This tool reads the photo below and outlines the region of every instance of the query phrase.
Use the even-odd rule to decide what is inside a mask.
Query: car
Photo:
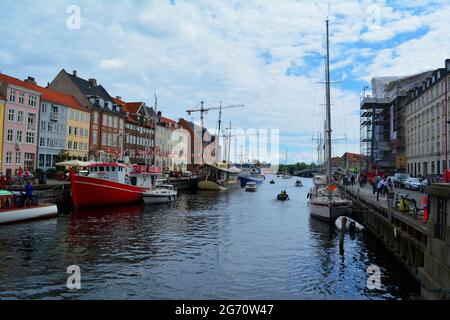
[[[428,178],[427,180],[426,178],[422,180],[421,183],[420,187],[420,191],[425,193],[426,192],[428,191],[428,185],[429,187]]]
[[[416,190],[420,190],[421,184],[419,178],[409,178],[405,181],[404,185],[405,189]]]
[[[395,187],[405,188],[405,183],[408,178],[410,178],[410,176],[409,174],[401,173],[395,173],[394,178],[394,183]]]

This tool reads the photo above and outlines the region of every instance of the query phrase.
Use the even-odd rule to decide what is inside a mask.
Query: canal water
[[[239,189],[219,193],[215,192],[181,193],[176,204],[153,207],[134,206],[87,210],[63,214],[56,219],[0,227],[0,299],[22,298],[33,299],[341,299],[407,299],[416,297],[420,291],[413,279],[369,233],[346,235],[344,254],[339,251],[339,235],[336,229],[326,223],[310,218],[306,195],[313,181],[303,178],[305,186],[301,188],[294,187],[295,179],[286,180],[272,176],[277,184],[269,185],[269,177],[255,194]],[[81,273],[81,290],[67,290],[67,266],[79,265]],[[381,269],[381,288],[370,291],[367,286],[367,268],[375,264]],[[286,189],[291,199],[285,202],[275,200],[277,193]]]

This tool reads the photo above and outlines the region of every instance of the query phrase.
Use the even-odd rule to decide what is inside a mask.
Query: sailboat
[[[155,204],[168,203],[177,200],[177,190],[171,185],[167,183],[158,183],[155,174],[152,185],[152,188],[148,190],[143,193],[143,200],[145,204]],[[157,96],[155,96],[155,103],[153,125],[154,130],[153,139],[153,145],[155,149],[156,149],[156,127],[157,123],[156,119],[157,115]],[[154,149],[153,156],[153,164],[156,169],[156,151]]]
[[[311,216],[322,220],[331,221],[347,213],[352,204],[350,200],[344,198],[339,195],[336,187],[333,183],[331,156],[332,155],[331,150],[331,97],[330,65],[329,52],[329,19],[326,23],[327,51],[326,60],[326,126],[325,130],[327,143],[327,162],[328,166],[326,179],[322,176],[315,179],[316,184],[313,190],[308,194],[310,211]],[[322,184],[326,181],[326,185]]]

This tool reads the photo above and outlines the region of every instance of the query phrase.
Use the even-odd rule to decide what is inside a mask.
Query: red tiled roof
[[[129,111],[129,112],[133,113],[137,113],[140,107],[142,106],[143,102],[129,102],[131,103],[126,103],[127,107]]]
[[[174,124],[175,124],[176,126],[177,122],[168,118],[162,116],[161,118],[162,122]]]
[[[82,107],[74,97],[69,95],[63,94],[34,84],[24,81],[2,74],[0,74],[0,81],[17,86],[36,91],[41,93],[41,99],[47,101],[58,104],[77,109],[84,111],[88,111],[87,109]]]

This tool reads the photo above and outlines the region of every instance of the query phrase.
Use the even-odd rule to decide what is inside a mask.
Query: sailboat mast
[[[216,143],[216,162],[219,163],[220,161],[219,156],[220,138],[221,129],[222,117],[222,102],[220,102],[219,118],[218,125],[218,129]]]
[[[331,158],[332,154],[331,149],[331,132],[332,134],[331,125],[331,98],[330,87],[331,83],[330,76],[330,59],[329,54],[330,56],[329,39],[329,21],[327,18],[326,23],[326,43],[327,47],[326,64],[326,135],[327,149],[328,171],[328,183],[331,184],[332,180],[332,167]]]
[[[156,141],[157,121],[157,103],[158,99],[156,93],[155,95],[154,115],[153,122],[153,127],[154,131],[153,136],[153,158],[154,174],[153,185],[156,186],[156,175],[157,171],[156,162]]]

